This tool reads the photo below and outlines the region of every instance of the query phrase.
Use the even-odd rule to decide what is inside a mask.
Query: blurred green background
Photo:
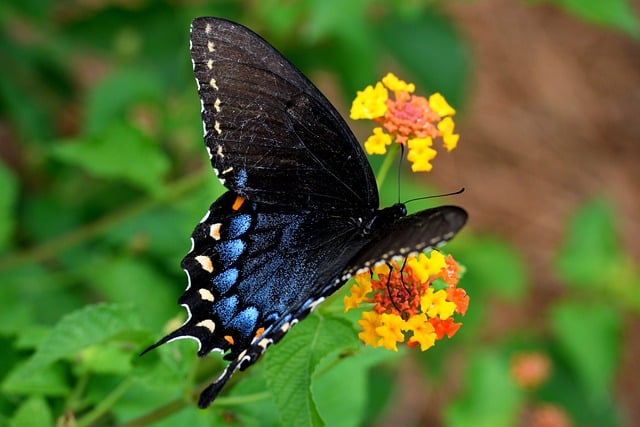
[[[197,1],[30,0],[1,2],[0,9],[0,426],[215,425],[442,426],[634,426],[640,418],[640,281],[639,277],[640,137],[640,62],[638,2],[589,0],[440,2],[407,0]],[[261,34],[310,76],[344,114],[355,92],[390,71],[417,84],[419,93],[442,92],[458,111],[459,149],[435,159],[434,172],[425,177],[403,176],[402,199],[466,187],[466,193],[448,201],[468,209],[471,223],[447,248],[468,269],[460,284],[472,297],[459,334],[423,354],[366,350],[357,342],[354,317],[342,315],[340,292],[266,353],[265,359],[234,379],[210,410],[199,411],[191,400],[194,387],[214,377],[224,365],[216,354],[199,361],[192,340],[173,342],[140,359],[139,352],[185,318],[176,302],[187,283],[178,263],[188,250],[191,230],[223,189],[212,174],[203,145],[197,93],[188,52],[189,23],[194,17],[208,15],[237,20]],[[397,201],[397,186],[393,182],[381,195],[386,204]],[[362,141],[370,130],[359,122],[354,129]],[[292,348],[303,353],[295,361],[285,357]]]

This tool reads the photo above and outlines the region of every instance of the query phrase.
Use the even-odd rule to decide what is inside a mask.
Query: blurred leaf
[[[45,400],[39,397],[31,397],[22,403],[18,408],[11,420],[9,424],[10,427],[49,427],[54,425],[52,413]]]
[[[91,346],[81,351],[78,363],[75,367],[79,373],[120,374],[127,374],[131,369],[132,363],[132,355],[130,349],[126,348],[120,343],[108,342],[97,345]]]
[[[490,352],[484,352],[475,356],[468,366],[465,376],[465,391],[462,396],[447,407],[444,412],[444,418],[448,427],[509,427],[517,425],[516,421],[523,402],[523,396],[511,380],[509,374],[509,366],[506,358]]]
[[[9,247],[11,238],[15,225],[15,221],[14,217],[16,213],[15,211],[18,189],[17,181],[10,170],[0,161],[0,188],[2,189],[0,192],[0,252]]]
[[[288,426],[300,426],[323,425],[315,403],[312,398],[311,389],[311,379],[318,363],[323,359],[331,354],[336,355],[345,348],[349,346],[358,346],[358,341],[356,335],[348,322],[333,318],[322,318],[316,315],[311,315],[292,329],[280,344],[266,352],[264,366],[266,380],[280,413],[281,421]]]
[[[526,265],[517,250],[504,242],[492,237],[472,237],[466,234],[463,239],[458,238],[447,244],[446,248],[448,252],[453,254],[457,260],[465,266],[465,271],[462,286],[471,293],[488,292],[513,301],[521,300],[526,294],[528,281]]]
[[[66,371],[62,365],[53,365],[35,370],[31,368],[28,362],[17,365],[7,376],[2,383],[2,388],[3,392],[11,394],[39,395],[58,396],[65,396],[69,394],[70,390],[66,377]]]
[[[36,352],[27,363],[29,369],[36,371],[61,358],[73,355],[89,346],[101,343],[120,334],[127,332],[145,330],[141,327],[140,314],[130,306],[111,304],[97,304],[99,305],[88,306],[67,315],[57,323],[47,338],[41,342]]]
[[[143,132],[130,124],[114,122],[98,136],[59,142],[51,148],[52,154],[58,159],[83,168],[98,177],[123,179],[138,187],[153,193],[159,193],[162,189],[164,173],[169,169],[170,162],[165,153]]]
[[[603,305],[572,303],[568,302],[554,306],[550,314],[551,325],[557,344],[570,364],[575,370],[582,383],[594,401],[604,400],[611,391],[621,358],[621,320],[620,315],[614,308]]]
[[[335,356],[330,356],[318,364],[312,385],[313,400],[317,403],[318,411],[325,425],[338,427],[359,426],[364,425],[363,421],[367,415],[366,411],[369,394],[374,394],[376,390],[371,389],[369,372],[371,367],[384,361],[398,358],[398,354],[384,349],[376,349],[365,348],[352,355],[348,355],[336,361]]]
[[[531,0],[534,2],[546,2],[553,3],[576,17],[600,26],[612,28],[622,31],[636,38],[640,36],[640,22],[632,4],[629,0]]]
[[[411,76],[398,75],[401,79],[415,82],[420,91],[429,93],[438,92],[442,93],[452,106],[457,109],[462,107],[463,99],[467,84],[470,65],[466,46],[458,35],[450,20],[438,14],[431,12],[426,12],[418,16],[404,17],[387,17],[383,26],[377,31],[379,43],[386,47],[390,54],[400,63],[402,70],[407,71]]]
[[[123,69],[108,76],[92,89],[89,95],[87,110],[87,119],[84,125],[84,135],[98,137],[102,132],[107,132],[112,123],[123,121],[134,106],[144,101],[160,102],[160,97],[166,90],[150,70]]]
[[[106,300],[128,302],[142,314],[142,320],[149,329],[161,329],[167,321],[167,309],[173,309],[177,312],[179,308],[176,303],[179,294],[186,285],[185,281],[174,284],[168,281],[166,276],[142,259],[127,258],[123,257],[115,259],[111,258],[101,259],[96,262],[87,264],[88,268],[82,272],[88,281],[95,281]]]
[[[621,258],[621,250],[615,223],[614,213],[607,203],[600,201],[594,201],[584,206],[576,212],[569,222],[569,229],[558,258],[557,265],[565,281],[582,286],[587,285],[596,286],[602,282],[603,278],[611,276]]]

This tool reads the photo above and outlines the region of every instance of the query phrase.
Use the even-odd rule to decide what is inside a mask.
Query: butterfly
[[[199,357],[218,350],[230,362],[220,376],[202,392],[198,405],[203,408],[210,405],[233,374],[253,364],[270,345],[279,342],[290,328],[346,282],[357,271],[394,257],[435,247],[452,238],[466,222],[467,214],[461,207],[443,206],[408,215],[403,203],[380,210],[375,178],[364,153],[355,137],[337,111],[313,84],[276,49],[254,32],[236,23],[219,18],[201,17],[191,22],[190,51],[200,99],[206,149],[215,172],[227,191],[213,203],[192,234],[192,247],[181,263],[188,278],[188,286],[178,302],[188,311],[188,318],[183,325],[160,340],[144,352],[178,338],[191,338],[197,340]]]

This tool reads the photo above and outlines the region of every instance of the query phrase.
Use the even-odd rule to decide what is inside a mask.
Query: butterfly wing
[[[452,238],[465,225],[468,215],[464,209],[454,206],[441,206],[418,212],[414,214],[400,218],[390,223],[386,224],[378,230],[374,231],[371,240],[350,263],[351,265],[367,267],[378,261],[387,260],[399,255],[405,256],[410,253],[429,250],[442,245]]]
[[[249,200],[298,208],[309,208],[355,215],[378,208],[378,196],[374,177],[365,155],[349,128],[339,114],[314,85],[293,65],[261,37],[241,25],[221,19],[206,17],[194,19],[191,29],[191,54],[202,105],[205,139],[213,167],[226,187]]]
[[[244,369],[254,363],[270,344],[277,342],[284,336],[292,324],[302,319],[321,301],[349,278],[341,273],[346,269],[348,261],[367,243],[354,232],[355,225],[339,217],[314,214],[309,211],[282,211],[270,205],[246,201],[239,203],[236,193],[227,192],[215,202],[192,235],[193,248],[181,263],[189,279],[189,285],[179,301],[188,311],[189,317],[182,326],[162,339],[150,349],[172,340],[187,337],[195,339],[199,343],[198,355],[203,356],[213,351],[223,352],[230,363],[220,377],[201,394],[200,406],[207,407],[237,369]]]

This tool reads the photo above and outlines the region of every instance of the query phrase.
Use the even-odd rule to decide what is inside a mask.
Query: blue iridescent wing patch
[[[323,300],[343,285],[355,271],[378,261],[438,246],[453,237],[466,222],[466,212],[459,207],[443,206],[407,216],[405,207],[401,204],[379,210],[375,179],[364,153],[346,124],[329,102],[305,76],[262,38],[239,24],[216,18],[196,18],[191,26],[191,54],[201,102],[205,144],[214,170],[228,191],[215,201],[192,234],[192,249],[181,262],[188,279],[188,286],[178,302],[189,312],[186,322],[145,351],[175,339],[192,338],[199,343],[198,356],[219,350],[230,363],[221,375],[200,395],[199,406],[205,408],[211,403],[234,372],[245,369],[256,361],[269,345],[278,342],[295,323],[301,320]]]

